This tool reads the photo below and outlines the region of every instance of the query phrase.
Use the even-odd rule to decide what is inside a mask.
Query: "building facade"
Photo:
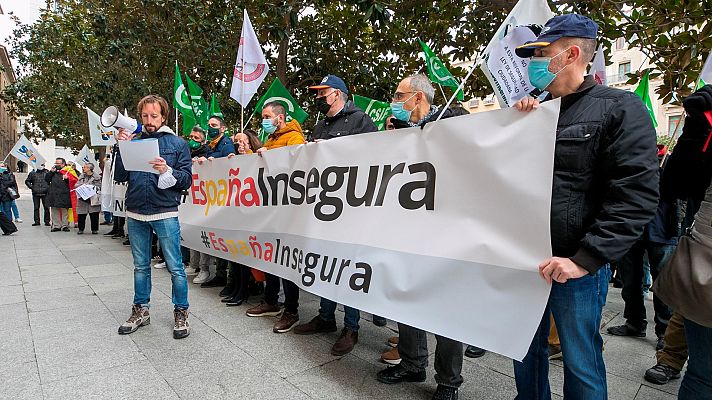
[[[0,153],[4,159],[8,155],[18,139],[17,127],[17,123],[10,111],[10,104],[0,99]],[[0,92],[4,91],[6,87],[14,84],[16,79],[7,50],[4,46],[0,45]],[[13,156],[6,159],[11,170],[16,171],[16,160]]]

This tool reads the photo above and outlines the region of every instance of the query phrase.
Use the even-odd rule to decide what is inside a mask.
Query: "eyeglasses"
[[[410,91],[412,92],[396,92],[392,97],[394,101],[399,101],[405,98],[407,94],[418,93],[416,92]]]

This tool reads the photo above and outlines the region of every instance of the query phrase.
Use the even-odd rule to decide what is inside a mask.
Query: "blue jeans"
[[[3,201],[1,202],[0,203],[0,212],[4,213],[8,219],[12,221],[13,220],[12,211],[11,212],[12,206],[12,201]]]
[[[319,316],[322,320],[332,322],[330,321],[335,321],[335,312],[337,307],[337,303],[325,298],[321,298],[320,305]],[[354,331],[359,331],[360,310],[344,305],[345,312],[344,323],[345,327]]]
[[[14,214],[14,219],[21,219],[20,216],[20,214],[15,200],[12,200],[11,205],[11,209],[13,216]]]
[[[689,320],[684,319],[685,336],[688,344],[689,356],[687,371],[684,376],[678,395],[678,400],[708,400],[712,399],[712,328],[699,325]]]
[[[550,323],[550,312],[553,316],[559,333],[564,362],[564,398],[568,400],[607,400],[607,385],[605,368],[602,352],[603,340],[599,332],[602,312],[606,299],[610,274],[609,266],[605,265],[593,276],[589,275],[576,279],[569,280],[563,284],[553,282],[548,304],[528,352],[523,362],[513,361],[518,394],[516,400],[551,400],[551,393],[548,378],[549,361],[548,356],[548,339]]]
[[[171,273],[172,287],[172,301],[176,308],[188,309],[188,287],[180,247],[180,226],[177,217],[157,221],[143,222],[127,217],[128,231],[134,263],[134,304],[148,306],[150,301],[151,287],[151,268],[150,264],[152,256],[151,250],[152,236],[152,230],[156,233],[165,258],[167,270]]]
[[[112,213],[107,211],[104,211],[103,214],[104,220],[107,224],[108,223],[112,222]]]

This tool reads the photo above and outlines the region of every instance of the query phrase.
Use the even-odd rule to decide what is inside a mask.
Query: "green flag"
[[[365,97],[357,95],[353,95],[354,104],[370,117],[378,129],[382,131],[385,127],[386,120],[391,114],[390,104],[385,102],[375,100]]]
[[[207,129],[207,124],[209,116],[209,104],[202,98],[203,90],[191,80],[186,73],[186,80],[191,101],[191,107],[195,116],[196,123],[205,129]]]
[[[648,111],[654,126],[656,129],[658,126],[658,124],[654,114],[654,111],[649,91],[649,70],[641,79],[639,84],[634,93],[638,95],[642,100],[644,104]]]
[[[460,84],[454,76],[449,72],[445,66],[428,46],[423,41],[419,40],[425,54],[426,62],[430,79],[433,82],[442,86],[446,86],[451,88],[456,91]],[[464,101],[464,93],[458,90],[457,97],[458,101]]]
[[[211,98],[210,107],[209,117],[214,116],[219,116],[219,117],[224,119],[223,113],[222,112],[217,101],[215,94],[212,94]]]
[[[296,120],[301,124],[306,120],[308,116],[307,112],[300,107],[295,99],[290,94],[288,90],[283,85],[279,79],[275,78],[265,94],[260,98],[256,106],[254,113],[260,116],[264,104],[267,103],[276,101],[285,106],[288,116]]]
[[[177,62],[175,66],[174,91],[173,106],[180,112],[183,118],[183,127],[182,131],[184,135],[189,135],[195,123],[195,119],[188,94],[187,93],[180,74]]]

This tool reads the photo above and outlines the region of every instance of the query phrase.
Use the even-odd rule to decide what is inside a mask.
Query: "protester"
[[[269,136],[263,147],[257,149],[257,153],[261,154],[269,150],[292,145],[304,144],[305,140],[300,124],[295,120],[286,121],[287,116],[285,107],[277,102],[269,102],[262,107],[262,127]],[[299,320],[298,312],[299,288],[296,284],[286,279],[281,279],[284,290],[285,300],[284,305],[285,309],[281,317],[273,326],[273,333],[284,333],[289,331],[296,325]],[[266,273],[266,282],[264,302],[247,310],[245,314],[251,317],[272,316],[279,315],[282,311],[278,303],[278,296],[280,288],[280,277]]]
[[[220,296],[225,297],[221,301],[229,307],[239,306],[249,299],[250,293],[250,284],[253,276],[252,269],[246,265],[232,261],[230,261],[228,267],[229,271],[227,284],[220,293]],[[248,129],[243,132],[237,133],[232,138],[238,154],[253,154],[258,149],[263,147],[255,131]],[[227,156],[231,158],[236,155],[233,153]],[[259,275],[264,275],[260,270]]]
[[[540,276],[552,285],[548,304],[528,352],[522,362],[514,362],[518,399],[550,399],[548,345],[550,314],[554,315],[561,342],[564,373],[564,399],[608,399],[605,366],[602,353],[603,342],[599,329],[610,276],[609,263],[624,256],[640,236],[644,227],[654,216],[658,197],[658,169],[655,131],[647,111],[639,97],[630,92],[598,85],[592,76],[584,76],[597,47],[597,24],[588,18],[574,13],[551,18],[537,39],[516,49],[516,54],[523,58],[532,57],[528,67],[530,82],[540,91],[549,91],[548,98],[561,98],[555,153],[551,217],[552,257],[539,264]],[[525,96],[513,106],[520,111],[528,112],[538,108],[539,100]]]
[[[72,205],[70,194],[70,179],[75,179],[65,170],[66,162],[64,158],[57,158],[53,167],[45,176],[45,180],[48,184],[47,204],[50,208],[51,214],[51,232],[56,232],[61,231],[69,232],[68,218]]]
[[[34,222],[32,226],[40,226],[40,204],[44,210],[44,222],[45,226],[50,226],[50,211],[47,202],[47,197],[49,186],[45,178],[48,172],[45,167],[44,163],[38,166],[36,170],[31,171],[28,175],[25,181],[26,186],[31,190],[33,199],[34,213]]]
[[[198,158],[198,163],[202,164],[206,159],[211,161],[217,158],[227,157],[230,154],[235,154],[235,149],[232,140],[227,134],[227,126],[221,117],[214,115],[208,119],[208,125],[207,134],[205,138],[207,147],[207,155]],[[215,258],[215,273],[213,274],[209,269],[202,270],[193,281],[195,283],[200,283],[201,287],[205,288],[225,286],[227,283],[227,277],[228,261],[220,258]]]
[[[91,198],[86,200],[79,198],[77,202],[78,226],[78,230],[77,234],[83,234],[85,228],[87,213],[90,216],[91,234],[98,234],[99,224],[99,214],[101,210],[101,206],[100,201],[95,201],[94,205]],[[94,187],[95,191],[100,192],[101,186],[101,178],[100,174],[94,172],[95,167],[93,163],[87,163],[82,166],[82,172],[76,184],[76,188],[86,185]],[[93,197],[97,198],[100,196],[96,195]]]
[[[14,217],[14,222],[18,223],[22,223],[23,221],[20,216],[20,213],[15,200],[14,198],[11,203],[11,210]]]
[[[199,269],[199,274],[193,279],[193,283],[202,283],[206,281],[210,278],[210,267],[214,262],[214,257],[206,253],[200,252],[194,249],[190,249],[190,258],[189,267],[185,270],[187,275],[195,275]],[[189,136],[189,140],[188,144],[191,151],[192,162],[195,163],[200,159],[205,159],[208,153],[209,148],[205,141],[205,132],[200,126],[196,125],[192,130]]]
[[[75,190],[75,186],[79,175],[76,169],[76,163],[69,161],[64,169],[68,175],[68,179],[70,192],[71,204],[72,202],[71,212],[68,216],[68,222],[73,223],[75,228],[78,226],[77,203],[77,196]]]
[[[450,108],[443,108],[433,105],[435,90],[427,76],[420,74],[416,74],[403,79],[399,84],[393,96],[391,107],[394,116],[393,123],[395,128],[416,127],[422,127],[426,124],[436,120],[442,113],[442,119],[456,116]],[[392,384],[403,382],[422,382],[426,380],[426,369],[428,362],[427,339],[425,331],[398,322],[399,336],[397,347],[401,360],[398,364],[377,373],[377,380],[383,383]],[[439,335],[435,335],[437,343],[434,366],[436,371],[435,380],[438,384],[433,399],[452,400],[458,398],[458,392],[463,380],[461,373],[463,360],[463,346],[460,342]]]
[[[127,171],[124,166],[121,151],[116,152],[114,179],[119,182],[129,182],[125,202],[129,237],[134,263],[134,296],[131,316],[119,327],[118,334],[129,334],[150,322],[149,307],[151,288],[151,234],[155,231],[166,259],[167,268],[171,275],[172,285],[172,301],[174,305],[174,317],[173,338],[178,339],[187,337],[190,333],[190,327],[188,321],[188,287],[180,249],[181,238],[178,217],[178,208],[182,191],[188,189],[191,184],[191,162],[188,144],[182,139],[175,135],[169,127],[165,125],[169,115],[169,106],[164,98],[154,95],[148,95],[139,101],[137,109],[143,125],[143,130],[138,137],[142,139],[157,139],[160,155],[150,163],[159,174],[137,171]],[[117,140],[132,140],[136,135],[127,133],[125,129],[119,129]]]
[[[18,188],[14,174],[8,170],[7,165],[4,161],[0,161],[0,211],[11,221],[13,220],[12,207],[12,203],[15,198],[19,197],[19,193]]]

